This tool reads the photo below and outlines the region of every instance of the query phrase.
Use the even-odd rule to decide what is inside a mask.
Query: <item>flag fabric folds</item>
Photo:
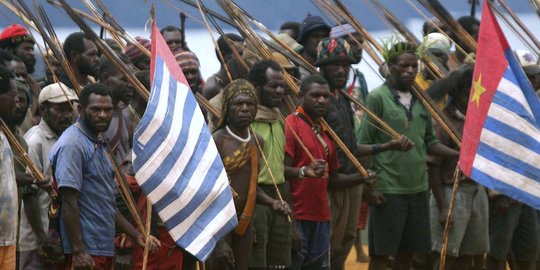
[[[460,156],[459,166],[465,174],[481,184],[540,210],[540,102],[513,53],[487,1],[484,1],[473,81],[463,135]]]
[[[236,213],[226,173],[221,159],[201,111],[180,68],[154,23],[152,29],[152,41],[151,76],[152,80],[151,93],[146,110],[135,132],[133,140],[133,165],[137,181],[168,229],[170,234],[179,246],[203,261],[207,259],[219,239],[232,230],[237,224]]]

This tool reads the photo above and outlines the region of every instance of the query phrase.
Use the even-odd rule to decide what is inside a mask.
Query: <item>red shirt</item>
[[[297,115],[291,114],[285,119],[285,135],[286,139],[285,152],[292,160],[293,166],[298,168],[309,165],[312,162],[302,146],[298,142],[291,130],[292,129],[311,153],[315,159],[322,159],[327,161],[328,165],[328,173],[322,178],[315,178],[293,179],[289,181],[291,188],[291,195],[294,214],[296,219],[300,220],[317,221],[325,222],[330,220],[330,208],[327,194],[328,176],[338,169],[339,165],[335,146],[333,142],[325,132],[320,132],[328,147],[328,157],[326,157],[323,145],[309,125]]]

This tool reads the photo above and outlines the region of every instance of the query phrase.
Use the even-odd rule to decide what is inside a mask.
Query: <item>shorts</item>
[[[431,248],[428,192],[425,191],[413,194],[383,194],[385,197],[385,202],[377,206],[370,206],[369,213],[369,224],[368,228],[369,250],[369,255],[386,256],[395,256],[400,251],[424,253],[429,252]]]
[[[16,267],[16,245],[12,245],[8,246],[0,246],[0,269],[15,269]]]
[[[479,255],[487,252],[489,247],[488,218],[489,207],[487,195],[483,187],[473,184],[460,184],[459,188],[456,194],[453,212],[453,226],[448,235],[447,256],[456,257],[466,255]],[[432,250],[440,253],[442,248],[442,244],[444,232],[444,226],[439,223],[439,212],[437,204],[433,195],[431,195],[430,205],[431,225]],[[446,201],[450,201],[453,187],[447,185],[443,187],[443,194]]]
[[[494,205],[490,205],[490,233],[490,250],[488,255],[496,259],[501,260],[506,259],[511,250],[516,261],[534,261],[538,253],[538,231],[537,229],[538,223],[536,210],[529,206],[518,203],[511,205],[506,213],[501,214],[497,212]]]
[[[296,225],[301,234],[302,240],[302,245],[300,251],[293,256],[293,265],[292,269],[301,269],[305,268],[310,269],[330,269],[329,260],[330,236],[330,222],[307,221],[303,220],[296,220]]]
[[[255,231],[255,241],[253,246],[250,267],[265,268],[271,266],[284,266],[289,267],[291,264],[291,225],[288,221],[287,217],[275,211],[271,207],[258,204],[256,204],[252,220]],[[274,185],[261,185],[257,185],[269,196],[273,198],[278,198],[275,189]],[[281,192],[285,197],[283,185],[277,185]]]

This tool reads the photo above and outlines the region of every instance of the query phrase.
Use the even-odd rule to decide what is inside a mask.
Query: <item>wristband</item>
[[[297,176],[299,176],[297,177],[301,179],[305,178],[305,174],[304,169],[305,171],[306,166],[302,166],[299,171]]]

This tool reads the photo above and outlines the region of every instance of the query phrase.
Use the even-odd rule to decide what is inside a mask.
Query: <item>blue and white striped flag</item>
[[[540,210],[540,102],[527,78],[518,63],[491,10],[489,4],[485,0],[482,16],[474,75],[474,80],[463,133],[459,165],[463,172],[468,176],[491,189],[495,190]]]
[[[152,57],[151,66],[152,88],[147,108],[135,132],[133,140],[133,164],[137,181],[167,227],[170,234],[177,244],[202,261],[206,260],[220,238],[235,228],[237,224],[236,213],[226,173],[221,159],[201,111],[180,68],[156,26],[152,26]]]

